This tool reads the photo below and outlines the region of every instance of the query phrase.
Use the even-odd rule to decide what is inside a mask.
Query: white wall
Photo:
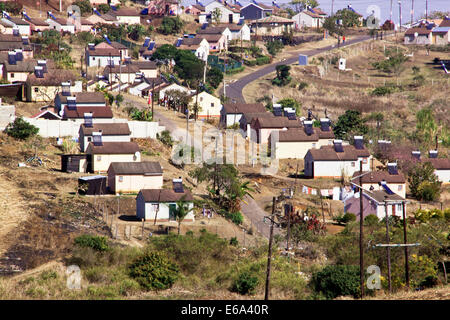
[[[337,178],[341,177],[343,171],[345,176],[353,176],[354,172],[359,171],[360,166],[358,161],[313,161],[314,169],[314,178],[323,177],[330,177]],[[305,157],[305,175],[309,176],[311,173],[311,160]],[[367,163],[363,165],[363,171],[370,171],[370,161],[367,161]]]
[[[88,64],[89,67],[104,67],[108,65],[109,65],[110,56],[93,56],[89,55]],[[120,56],[113,56],[110,58],[114,61],[114,65],[119,65],[120,61]]]
[[[444,182],[442,183],[446,184],[450,183],[450,170],[435,170],[434,172],[438,177],[439,181]]]
[[[136,201],[136,213],[138,218],[144,218],[147,220],[153,221],[155,217],[156,213],[156,203],[149,202],[145,203],[140,194],[139,194]],[[174,203],[160,203],[158,212],[157,213],[157,221],[162,220],[169,220],[169,204],[176,204]],[[194,215],[192,211],[183,219],[186,221],[194,221]],[[191,201],[189,204],[189,208],[193,208],[193,204]],[[175,221],[174,219],[170,221]]]
[[[79,138],[79,129],[84,120],[80,119],[76,121],[64,120],[51,120],[43,119],[23,118],[28,122],[39,128],[39,135],[43,137],[70,137]],[[158,122],[132,121],[127,121],[127,119],[93,119],[93,123],[128,123],[131,133],[130,138],[156,138],[156,134],[165,130],[165,126],[160,126]]]
[[[105,142],[130,142],[131,139],[130,136],[124,135],[102,135],[102,141]],[[85,152],[89,144],[88,139],[90,137],[92,142],[92,135],[88,136],[80,137],[80,149],[84,152]]]

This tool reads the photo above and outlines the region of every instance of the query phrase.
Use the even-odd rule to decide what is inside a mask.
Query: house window
[[[397,211],[402,212],[403,208],[402,209],[402,204],[397,204]]]
[[[101,161],[101,156],[99,154],[97,157],[97,161]]]
[[[92,140],[91,136],[90,138],[89,136],[87,139],[88,142],[91,142]]]
[[[12,78],[14,78],[14,73],[11,73],[10,76]]]
[[[366,164],[367,164],[368,160],[367,158],[363,158],[363,163]]]
[[[137,156],[135,155],[133,155],[133,161],[136,161],[137,160]]]
[[[200,101],[203,101],[203,97],[200,97]]]
[[[119,182],[123,182],[123,176],[119,176]]]
[[[316,148],[316,143],[312,143],[312,148]]]
[[[398,191],[402,191],[403,187],[402,185],[398,185]]]
[[[211,107],[214,107],[214,103],[211,103]]]
[[[35,94],[36,93],[40,90],[36,87],[34,89]]]
[[[95,57],[92,57],[92,60],[95,61]]]
[[[351,162],[351,166],[354,167],[355,167],[355,162]]]

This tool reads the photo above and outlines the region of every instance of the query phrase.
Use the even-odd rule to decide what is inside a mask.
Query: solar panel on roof
[[[204,23],[201,27],[202,30],[206,29],[208,27],[208,23]]]
[[[182,40],[180,37],[177,41],[175,46],[178,47],[181,45],[183,40]]]
[[[398,173],[398,168],[396,164],[388,164],[388,173],[391,175],[397,175]]]
[[[437,158],[438,154],[437,150],[430,150],[429,153],[429,158]]]
[[[288,113],[287,118],[290,120],[296,120],[296,116],[295,113],[290,113],[292,112]]]
[[[342,142],[334,142],[334,148],[336,152],[344,152],[343,145],[342,147]]]
[[[174,192],[179,193],[183,193],[184,191],[183,185],[181,181],[173,181],[173,188]]]
[[[380,184],[386,192],[387,193],[390,195],[394,194],[394,192],[387,186],[385,181],[381,181]]]
[[[330,122],[328,121],[321,121],[321,131],[330,131]]]
[[[305,123],[304,126],[305,132],[308,136],[313,134],[313,128],[311,123]]]
[[[360,138],[354,140],[355,148],[358,149],[364,149],[364,144],[363,139],[358,139]]]
[[[92,127],[93,125],[92,118],[92,114],[85,114],[84,117],[84,123],[85,127]]]
[[[278,108],[274,107],[273,110],[273,114],[276,116],[282,116],[282,112],[281,108]]]
[[[94,146],[101,146],[103,145],[102,140],[102,135],[100,134],[93,134],[93,142]]]
[[[76,99],[72,98],[73,97],[68,97],[67,100],[67,105],[68,109],[72,109],[70,110],[76,109]]]
[[[93,8],[94,13],[98,15],[99,16],[101,16],[100,12],[95,8]]]
[[[143,47],[147,47],[148,46],[150,42],[150,38],[145,38],[144,42]]]
[[[151,41],[148,47],[149,52],[150,51],[154,49],[155,45],[155,41]]]

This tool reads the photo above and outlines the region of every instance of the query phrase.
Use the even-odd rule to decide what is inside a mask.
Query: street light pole
[[[401,33],[402,23],[402,18],[401,5],[401,1],[398,1],[399,7],[399,30]]]
[[[405,248],[405,271],[406,285],[408,288],[410,287],[409,272],[408,251],[408,247],[406,246],[407,242],[407,233],[406,206],[406,202],[402,202],[403,221],[404,240]]]
[[[387,253],[387,259],[388,277],[388,281],[389,293],[392,293],[391,278],[391,274],[390,255],[390,249],[389,242],[390,244],[389,229],[389,218],[388,213],[387,202],[386,200],[387,196],[385,196],[385,200],[384,203],[385,207],[385,211],[386,217],[385,216],[386,222],[386,243],[388,246],[386,247]]]
[[[360,162],[360,174],[359,181],[360,189],[359,187],[360,203],[360,237],[359,241],[360,251],[360,283],[361,299],[363,299],[364,295],[364,256],[363,237],[364,239],[363,228],[364,217],[363,206],[363,197],[362,182],[363,168],[363,164],[361,160]]]
[[[268,300],[269,298],[270,292],[270,281],[271,263],[272,249],[273,237],[273,233],[274,223],[273,218],[275,211],[275,209],[277,198],[273,196],[272,211],[270,230],[269,241],[268,256],[267,265],[266,276],[265,291],[265,295],[264,300]]]

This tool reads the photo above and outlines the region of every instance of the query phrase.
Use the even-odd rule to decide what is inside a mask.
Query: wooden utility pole
[[[273,220],[277,198],[273,196],[272,210],[271,223],[270,227],[269,244],[268,253],[267,268],[266,275],[265,292],[265,296],[264,300],[268,300],[269,299],[270,289],[270,282],[271,262],[272,250],[273,234],[274,222]]]
[[[360,251],[360,283],[361,299],[363,299],[364,295],[364,257],[363,236],[364,238],[363,229],[364,216],[363,205],[363,199],[362,180],[363,164],[361,160],[360,163],[360,170],[359,185],[360,207],[360,237],[359,241]]]
[[[286,212],[288,215],[287,235],[286,247],[286,251],[289,251],[290,234],[291,216],[291,215],[293,211],[293,207],[292,203],[290,203],[288,209],[289,210],[285,210],[285,214]]]
[[[402,205],[403,219],[403,229],[404,233],[405,255],[405,273],[406,285],[408,289],[410,287],[409,272],[408,252],[408,246],[406,246],[407,242],[407,223],[406,208],[406,204],[404,201]]]
[[[155,97],[154,92],[154,80],[152,80],[152,121],[154,118],[154,101]]]
[[[386,247],[387,259],[388,277],[388,281],[389,293],[393,292],[392,291],[391,280],[391,274],[390,255],[390,249],[389,242],[390,244],[389,231],[389,221],[387,203],[385,198],[384,204],[385,204],[385,209],[386,219],[385,217],[386,223],[386,243],[388,246]],[[387,196],[384,197],[386,198]]]

